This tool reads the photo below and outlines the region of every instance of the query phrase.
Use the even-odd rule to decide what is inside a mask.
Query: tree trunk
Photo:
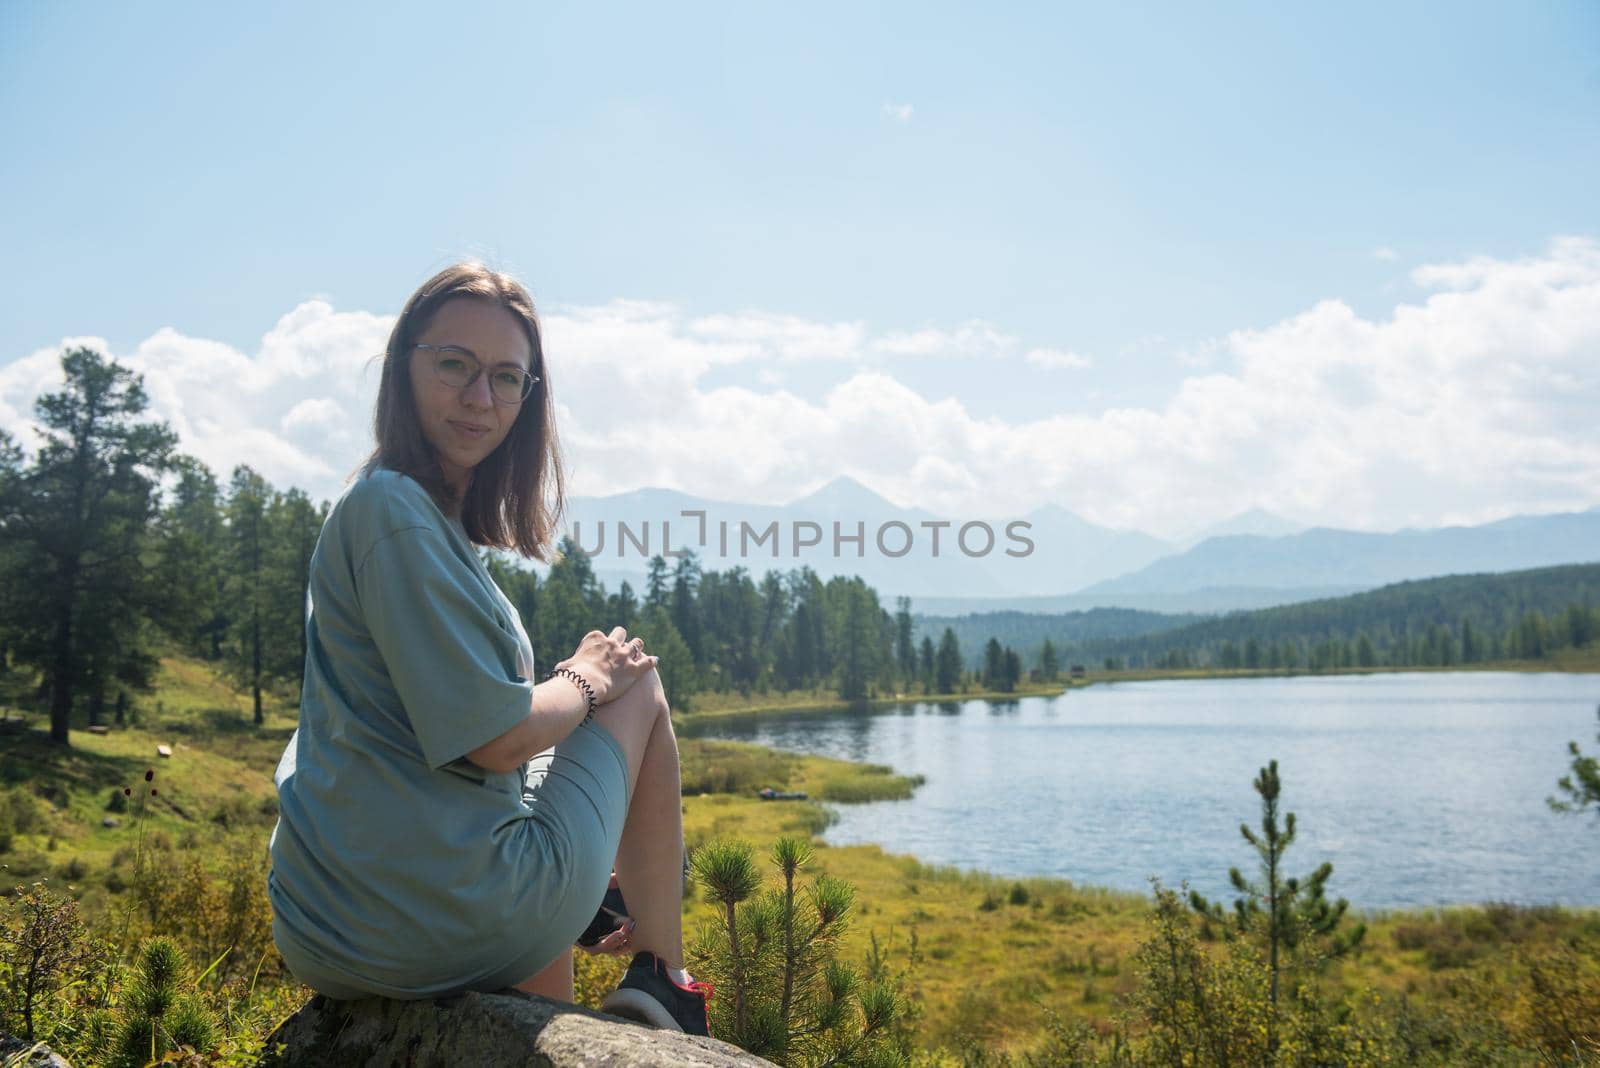
[[[63,745],[70,745],[70,721],[72,706],[72,609],[71,588],[74,583],[69,580],[66,584],[65,601],[58,615],[50,676],[51,702],[50,721],[50,738],[52,742]]]
[[[262,660],[262,638],[259,608],[255,608],[253,616],[252,637],[252,686],[254,706],[253,723],[261,726],[264,722],[261,692]]]

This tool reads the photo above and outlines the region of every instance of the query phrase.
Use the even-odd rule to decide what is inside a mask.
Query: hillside
[[[951,628],[957,638],[967,667],[978,670],[982,666],[984,645],[991,637],[1023,654],[1026,666],[1035,666],[1038,650],[1047,637],[1056,647],[1082,645],[1099,640],[1115,640],[1168,631],[1203,617],[1196,615],[1179,615],[1120,608],[1097,608],[1086,611],[1046,614],[1011,610],[973,613],[959,616],[913,615],[914,641],[919,644],[926,635],[937,645],[945,627]]]
[[[1323,667],[1466,663],[1497,659],[1539,659],[1560,648],[1587,645],[1600,627],[1600,564],[1583,564],[1491,574],[1458,575],[1398,583],[1361,594],[1235,614],[1142,635],[1084,640],[1074,650],[1091,659],[1117,658],[1130,666],[1157,666],[1180,655],[1187,663],[1167,666],[1279,667],[1299,663]],[[1315,664],[1318,649],[1323,650],[1327,663]]]

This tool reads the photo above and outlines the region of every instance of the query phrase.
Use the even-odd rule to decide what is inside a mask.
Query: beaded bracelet
[[[587,723],[592,720],[596,707],[596,697],[590,684],[582,675],[569,667],[562,666],[551,670],[546,676],[547,680],[560,675],[568,677],[581,691],[587,699],[587,710],[582,722]]]

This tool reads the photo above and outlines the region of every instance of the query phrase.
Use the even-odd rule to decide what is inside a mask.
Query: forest
[[[1457,575],[1398,583],[1361,594],[1245,612],[1144,635],[1088,640],[1071,649],[1094,663],[1159,668],[1284,669],[1333,670],[1384,667],[1443,667],[1512,660],[1540,660],[1559,650],[1586,646],[1600,631],[1600,564],[1581,564],[1484,575]]]
[[[132,700],[149,689],[162,652],[171,650],[220,665],[237,685],[251,692],[255,723],[261,723],[265,692],[297,693],[304,660],[308,573],[318,534],[330,506],[295,488],[276,488],[250,466],[237,466],[225,479],[179,449],[172,428],[147,416],[148,399],[137,374],[92,350],[80,347],[63,353],[64,387],[36,404],[41,440],[31,456],[4,430],[0,440],[0,703],[48,712],[53,740],[67,744],[73,727],[125,722]],[[587,630],[621,624],[659,656],[665,684],[681,711],[692,708],[696,693],[819,691],[847,700],[897,693],[950,693],[977,680],[1010,691],[1023,672],[1018,654],[997,647],[980,679],[967,670],[953,633],[914,641],[910,601],[898,598],[892,613],[860,578],[836,577],[824,582],[808,566],[754,580],[744,568],[702,572],[696,557],[652,558],[646,589],[606,591],[577,544],[563,537],[543,578],[516,557],[486,550],[484,560],[525,621],[538,665],[553,665],[571,653]]]

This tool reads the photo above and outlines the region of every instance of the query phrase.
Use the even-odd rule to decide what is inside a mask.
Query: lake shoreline
[[[1046,723],[1064,715],[1063,723],[1091,717],[1073,729],[1109,729],[1121,733],[1127,730],[1120,715],[1091,714],[1091,710],[1104,703],[1105,698],[1082,705],[1068,704],[1056,705],[1054,698],[1075,689],[1084,691],[1084,698],[1096,682],[1153,681],[1141,678],[1081,680],[1074,686],[1025,694],[996,696],[979,694],[927,696],[860,702],[853,707],[837,701],[831,706],[821,703],[779,709],[725,709],[708,718],[691,717],[683,733],[686,738],[721,738],[775,752],[884,765],[901,775],[928,775],[937,780],[930,796],[922,786],[913,791],[910,800],[927,810],[950,813],[951,771],[936,761],[931,764],[910,758],[920,749],[856,748],[867,735],[869,718],[877,732],[890,731],[888,737],[907,738],[915,734],[914,720],[953,725],[952,716],[963,716],[973,724],[964,735],[955,727],[940,727],[942,737],[966,737],[961,750],[982,766],[985,753],[967,748],[977,737],[988,737],[991,725],[1004,731],[1007,724],[1028,724],[1030,703],[1019,702],[1021,697],[1044,697],[1054,713],[1034,706],[1031,717],[1046,716]],[[1122,894],[1146,892],[1143,881],[1105,877],[1121,873],[1122,862],[1112,859],[1108,864],[1102,834],[1079,837],[1090,850],[1070,872],[1057,864],[1031,865],[1025,852],[1004,848],[933,848],[931,854],[917,844],[927,837],[905,823],[913,817],[889,809],[869,815],[851,814],[852,799],[821,799],[843,816],[843,825],[818,829],[818,836],[835,848],[874,844],[886,852],[931,864],[950,866],[971,875],[1009,879],[1045,879]],[[1448,880],[1432,884],[1447,893],[1451,888],[1465,893],[1432,901],[1422,894],[1413,896],[1404,892],[1390,896],[1384,878],[1373,879],[1368,863],[1346,868],[1351,859],[1340,860],[1337,851],[1328,856],[1339,863],[1339,869],[1361,877],[1345,896],[1352,898],[1352,908],[1369,918],[1401,915],[1415,917],[1423,914],[1438,917],[1453,909],[1483,907],[1497,903],[1514,902],[1518,907],[1575,909],[1590,912],[1600,908],[1600,899],[1588,891],[1588,884],[1545,888],[1553,896],[1542,896],[1536,888],[1516,886],[1514,880],[1503,888],[1487,884],[1456,886]],[[1365,692],[1367,687],[1349,681],[1351,677],[1367,675],[1412,676],[1414,681],[1382,685],[1385,691],[1398,687],[1401,693],[1436,687],[1426,676],[1439,675],[1441,684],[1483,708],[1498,708],[1497,690],[1522,688],[1513,676],[1535,674],[1576,676],[1571,683],[1559,684],[1569,703],[1575,690],[1582,699],[1592,683],[1584,672],[1506,672],[1501,664],[1472,672],[1481,675],[1498,674],[1501,680],[1492,684],[1486,676],[1482,685],[1459,670],[1447,668],[1431,671],[1292,672],[1240,672],[1193,675],[1171,680],[1176,683],[1210,680],[1233,682],[1254,677],[1281,680],[1277,689],[1293,685],[1285,680],[1313,675],[1318,677],[1333,676],[1328,681],[1347,680],[1343,689]],[[1254,799],[1246,786],[1254,764],[1248,768],[1229,771],[1230,783],[1236,772],[1240,775],[1237,811],[1231,792],[1206,789],[1190,797],[1190,803],[1197,799],[1207,806],[1206,825],[1238,827],[1237,819],[1247,815]],[[1158,857],[1145,857],[1136,852],[1123,858],[1127,865],[1143,871],[1147,860],[1150,872],[1162,872],[1165,879],[1194,878],[1196,874],[1215,874],[1215,857],[1204,856],[1198,867],[1185,867],[1186,858],[1175,855],[1170,867]],[[1296,773],[1294,785],[1305,783],[1320,791],[1311,794],[1331,817],[1338,811],[1339,795],[1324,793],[1327,783],[1318,784],[1314,766],[1302,758],[1291,764],[1291,771],[1314,773],[1302,778]],[[1256,722],[1265,714],[1276,723],[1272,710],[1282,703],[1282,694],[1264,693],[1257,697],[1246,697],[1244,708],[1254,707]],[[1517,789],[1519,798],[1538,786],[1538,799],[1555,790],[1554,771],[1549,781],[1525,782]],[[1040,786],[1042,793],[1029,793],[1048,804],[1060,805],[1056,790]],[[968,700],[988,700],[994,707],[977,706],[959,711],[952,707]],[[1138,692],[1130,690],[1117,703],[1142,703]],[[888,720],[882,719],[885,705],[895,706],[912,719],[890,713]],[[919,706],[946,705],[943,716],[924,706],[921,716],[913,713]],[[1263,750],[1259,762],[1264,764],[1268,756],[1285,756],[1276,750]],[[1118,688],[1113,685],[1095,688],[1107,697]],[[1006,706],[1020,704],[1021,721]],[[1006,822],[1003,812],[993,816],[1001,822],[991,825],[998,828]],[[1231,698],[1219,693],[1215,699],[1231,706]],[[1013,837],[1027,833],[1025,828],[1012,827]],[[1564,740],[1550,748],[1552,753],[1565,747]],[[813,718],[802,721],[795,713],[805,713]],[[828,740],[830,735],[844,740],[844,744]],[[1255,685],[1240,688],[1246,692],[1256,691]],[[992,744],[1003,747],[1007,744],[1002,738]],[[1361,825],[1340,823],[1340,828]],[[992,762],[995,752],[986,754]],[[1474,837],[1473,841],[1493,842]],[[1163,759],[1173,758],[1169,751]],[[1545,684],[1536,684],[1542,692]],[[1150,797],[1163,796],[1160,791]],[[1024,780],[1017,780],[1020,789]]]
[[[1545,660],[1507,660],[1466,664],[1414,666],[1383,666],[1314,670],[1297,668],[1185,669],[1159,669],[1087,672],[1084,676],[1022,686],[1013,691],[976,690],[953,693],[936,693],[880,695],[851,701],[807,695],[794,702],[773,701],[766,695],[707,709],[673,714],[675,725],[682,726],[728,718],[751,718],[795,713],[848,712],[887,705],[910,703],[957,703],[969,700],[1010,701],[1028,697],[1055,697],[1092,686],[1106,686],[1130,682],[1265,679],[1362,677],[1376,675],[1445,673],[1600,674],[1600,646]]]

